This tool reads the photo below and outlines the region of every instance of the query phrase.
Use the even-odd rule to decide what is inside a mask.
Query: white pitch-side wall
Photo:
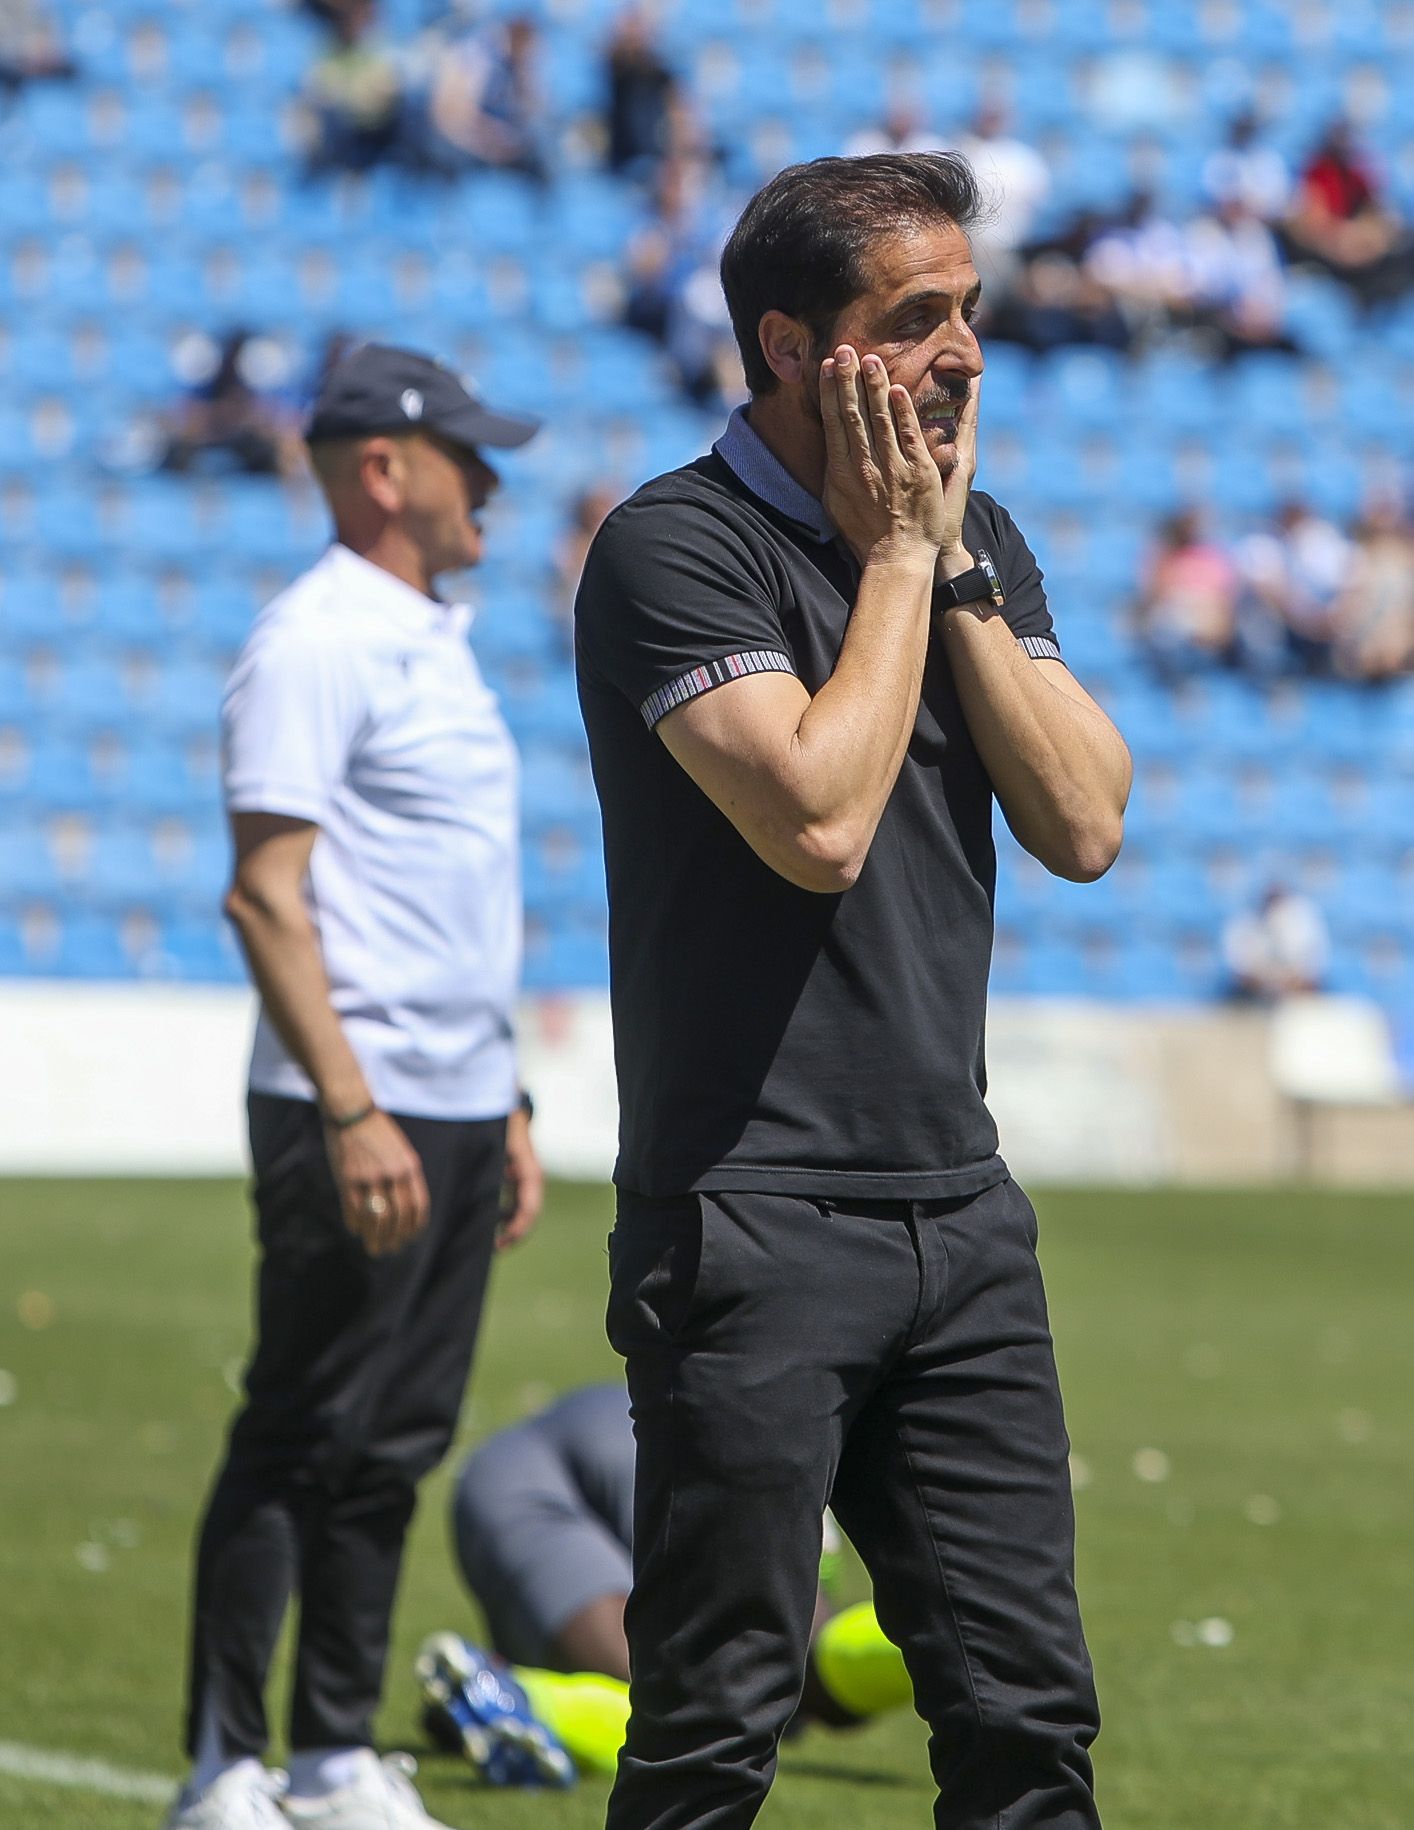
[[[1002,1151],[1017,1177],[1039,1183],[1260,1182],[1301,1170],[1293,1155],[1291,1112],[1273,1084],[1270,1020],[1251,1011],[1117,1007],[1039,1000],[994,1003],[989,1020],[990,1104],[998,1120]],[[254,1012],[251,995],[240,989],[0,981],[0,1174],[242,1174],[246,1166],[243,1126],[244,1072]],[[547,1168],[554,1175],[604,1180],[612,1167],[617,1122],[607,998],[587,993],[527,1001],[520,1018],[522,1077],[537,1101],[536,1137]],[[1380,1179],[1414,1182],[1414,1127],[1403,1108],[1385,1113]],[[1335,1158],[1329,1172],[1346,1179]],[[1348,1173],[1369,1172],[1368,1159]]]

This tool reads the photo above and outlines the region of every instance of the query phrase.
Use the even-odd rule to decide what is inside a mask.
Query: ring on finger
[[[384,1196],[374,1193],[366,1197],[364,1203],[365,1211],[374,1217],[381,1217],[389,1211],[389,1202]]]

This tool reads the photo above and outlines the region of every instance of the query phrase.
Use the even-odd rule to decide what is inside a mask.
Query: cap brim
[[[496,413],[480,406],[469,406],[451,414],[439,415],[427,422],[427,428],[462,446],[513,449],[526,445],[541,428],[542,420],[529,416]]]

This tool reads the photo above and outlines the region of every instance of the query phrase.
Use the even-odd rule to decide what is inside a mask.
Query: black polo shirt
[[[611,988],[621,1115],[617,1184],[650,1195],[725,1188],[884,1199],[973,1194],[1006,1175],[985,1101],[984,1026],[995,876],[990,783],[969,734],[940,639],[931,643],[914,736],[856,885],[837,895],[802,891],[768,868],[674,760],[653,727],[674,706],[750,671],[794,671],[813,695],[833,672],[858,584],[859,567],[811,499],[738,416],[712,454],[648,484],[611,515],[593,542],[575,608],[580,696],[603,818],[610,917]],[[1004,582],[1006,621],[1031,654],[1059,657],[1037,563],[1005,509],[974,489],[963,532],[969,551],[987,550]]]

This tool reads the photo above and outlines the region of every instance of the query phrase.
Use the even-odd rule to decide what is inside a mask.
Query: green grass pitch
[[[1103,1807],[1111,1830],[1409,1830],[1414,1821],[1414,1558],[1410,1554],[1411,1405],[1409,1292],[1414,1286],[1414,1219],[1408,1199],[1384,1195],[1068,1192],[1040,1197],[1042,1240],[1078,1472],[1079,1580],[1107,1718],[1097,1757]],[[0,1741],[100,1758],[125,1768],[174,1773],[190,1532],[232,1399],[248,1318],[249,1226],[242,1191],[232,1183],[0,1183],[0,1494]],[[616,1372],[600,1328],[610,1201],[603,1189],[554,1186],[539,1238],[501,1263],[461,1439],[468,1443],[571,1384]],[[846,1737],[814,1732],[790,1748],[761,1822],[778,1830],[883,1830],[932,1822],[921,1727],[903,1714]],[[409,1665],[419,1637],[435,1627],[474,1627],[447,1554],[445,1469],[426,1486],[404,1583],[381,1735],[388,1746],[417,1746]],[[473,1792],[455,1761],[433,1756],[422,1769],[428,1803],[454,1827],[588,1829],[602,1822],[602,1786],[550,1797]],[[0,1774],[0,1825],[81,1830],[151,1830],[159,1809]]]

